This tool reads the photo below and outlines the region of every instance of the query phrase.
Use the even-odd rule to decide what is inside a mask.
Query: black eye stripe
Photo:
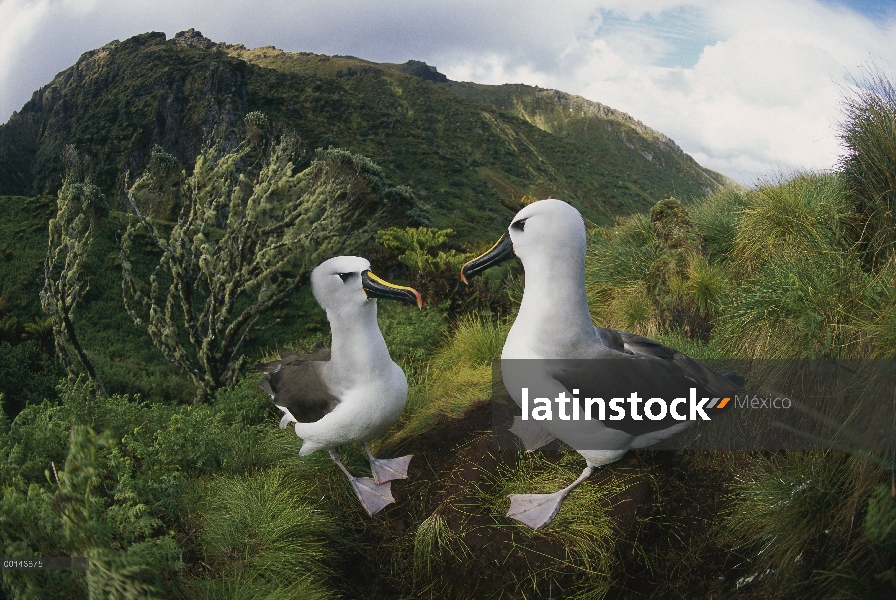
[[[344,282],[353,275],[357,274],[355,273],[337,273],[337,274],[341,279]]]
[[[526,219],[521,219],[511,224],[511,228],[516,229],[520,231],[524,231]]]

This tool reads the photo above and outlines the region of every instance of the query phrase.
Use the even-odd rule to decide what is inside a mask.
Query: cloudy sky
[[[285,50],[351,55],[379,62],[427,61],[452,79],[488,83],[527,83],[574,93],[624,111],[669,136],[700,163],[750,185],[806,169],[833,168],[840,150],[837,135],[840,101],[869,64],[896,75],[896,1],[883,0],[591,0],[511,2],[507,0],[366,1],[362,0],[218,0],[213,3],[190,0],[0,0],[0,122],[4,122],[40,87],[90,49],[146,31],[164,31],[169,37],[192,26],[213,40],[256,46],[273,45]]]

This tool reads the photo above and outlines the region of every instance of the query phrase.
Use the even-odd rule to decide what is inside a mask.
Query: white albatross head
[[[361,257],[351,256],[340,256],[324,261],[311,272],[311,282],[313,294],[319,305],[327,311],[357,311],[369,303],[375,304],[376,298],[391,299],[410,304],[415,304],[422,309],[422,299],[419,293],[413,288],[392,284],[371,273],[369,261]]]
[[[581,214],[576,208],[561,200],[547,199],[532,203],[521,210],[514,216],[506,232],[489,251],[465,264],[461,270],[461,279],[466,283],[473,276],[514,256],[518,257],[523,263],[524,267],[549,268],[551,264],[556,264],[570,259],[583,260],[586,247],[585,223]]]
[[[532,203],[518,212],[513,219],[508,229],[514,252],[525,265],[536,257],[550,260],[575,253],[584,255],[586,240],[584,220],[579,211],[568,203],[555,199],[547,199]]]

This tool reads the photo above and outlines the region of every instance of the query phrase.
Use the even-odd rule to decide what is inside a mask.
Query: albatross
[[[518,405],[525,406],[520,382],[528,382],[548,398],[571,396],[575,411],[584,410],[585,387],[608,399],[621,395],[620,390],[647,390],[643,398],[673,390],[709,397],[713,406],[724,407],[719,400],[737,393],[743,380],[733,372],[717,373],[681,353],[640,335],[594,326],[588,308],[584,277],[586,242],[584,221],[578,210],[563,201],[551,199],[534,202],[518,212],[501,238],[490,250],[462,266],[460,277],[466,284],[474,275],[515,256],[521,260],[525,273],[525,286],[520,309],[503,347],[501,363],[505,388]],[[688,427],[692,422],[668,415],[658,420],[640,415],[626,421],[600,420],[568,420],[556,419],[537,421],[516,417],[512,429],[530,452],[558,438],[576,449],[587,462],[582,474],[567,487],[553,494],[511,494],[508,516],[537,530],[552,521],[566,496],[593,473],[595,468],[619,460],[630,448],[642,448],[672,436]]]
[[[391,480],[406,478],[411,455],[388,460],[373,458],[366,441],[385,433],[398,419],[405,407],[408,387],[404,372],[391,358],[377,322],[377,298],[390,299],[422,307],[422,298],[416,290],[387,282],[370,272],[370,263],[362,257],[340,256],[324,261],[311,272],[311,284],[314,297],[325,311],[331,327],[332,347],[328,349],[319,344],[310,355],[298,355],[283,351],[280,360],[256,365],[264,373],[260,385],[283,414],[280,424],[281,429],[294,422],[295,434],[304,440],[299,454],[304,457],[319,449],[328,450],[330,457],[346,476],[366,512],[372,516],[394,501],[391,491]],[[335,448],[340,444],[362,442],[371,467],[372,478],[352,476],[343,464]]]

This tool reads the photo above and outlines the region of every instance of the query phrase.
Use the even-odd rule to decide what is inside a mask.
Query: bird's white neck
[[[376,300],[368,300],[359,310],[355,307],[341,311],[333,309],[327,311],[332,334],[330,366],[340,369],[344,366],[359,377],[363,377],[370,373],[379,371],[392,362],[385,342],[377,322]]]
[[[519,313],[509,334],[502,357],[507,358],[571,358],[577,356],[579,349],[592,346],[595,335],[586,297],[584,281],[584,252],[574,251],[567,254],[550,256],[534,255],[524,260],[525,280],[525,289]]]

